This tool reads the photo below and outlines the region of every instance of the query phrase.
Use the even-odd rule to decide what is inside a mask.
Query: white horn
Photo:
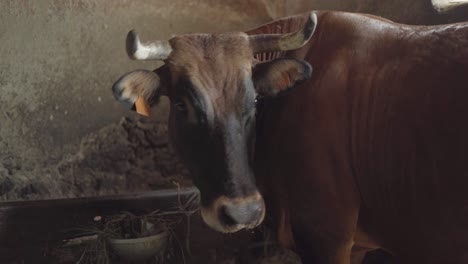
[[[148,43],[141,43],[138,35],[133,29],[127,34],[126,45],[126,50],[128,55],[131,59],[138,60],[163,60],[167,59],[172,51],[172,48],[169,41],[156,41]]]

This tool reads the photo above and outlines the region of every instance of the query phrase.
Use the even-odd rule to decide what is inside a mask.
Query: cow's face
[[[208,225],[221,232],[234,232],[244,228],[253,228],[262,222],[265,214],[264,200],[257,190],[251,164],[255,135],[255,106],[257,96],[274,96],[292,87],[299,81],[310,78],[311,68],[309,64],[303,61],[292,59],[283,59],[260,63],[255,62],[253,55],[260,48],[267,51],[279,48],[278,39],[266,39],[256,40],[243,33],[233,33],[214,35],[196,34],[177,36],[166,42],[157,42],[147,45],[141,44],[135,32],[130,32],[127,41],[127,50],[131,58],[148,59],[148,57],[165,60],[165,65],[153,71],[138,70],[124,75],[114,84],[113,89],[116,98],[128,106],[144,112],[145,102],[154,103],[159,95],[167,95],[171,102],[169,125],[170,139],[178,154],[190,170],[195,184],[200,189],[202,204],[202,217]],[[298,32],[303,35],[301,45],[309,38],[313,31],[309,32]],[[138,103],[143,103],[143,111]],[[290,39],[286,44],[291,45]],[[274,42],[265,44],[265,41]]]

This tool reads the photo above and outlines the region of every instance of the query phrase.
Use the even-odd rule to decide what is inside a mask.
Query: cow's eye
[[[188,111],[187,110],[187,107],[185,103],[181,101],[179,101],[174,104],[177,111],[184,112]]]
[[[258,109],[260,108],[258,107],[261,107],[263,100],[263,98],[259,96],[258,95],[255,99],[255,108]]]
[[[255,99],[255,105],[257,106],[262,103],[262,102],[264,98],[262,96],[258,95]]]

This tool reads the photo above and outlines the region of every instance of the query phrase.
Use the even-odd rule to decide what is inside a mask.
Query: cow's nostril
[[[219,213],[220,221],[229,226],[236,225],[237,223],[237,221],[229,214],[230,210],[228,210],[226,206],[222,206],[220,209]]]
[[[263,214],[264,206],[262,200],[257,201],[251,201],[243,203],[230,204],[226,204],[221,207],[219,212],[220,216],[220,220],[226,225],[251,225],[257,223],[261,220]]]

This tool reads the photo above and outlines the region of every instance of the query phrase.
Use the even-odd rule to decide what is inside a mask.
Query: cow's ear
[[[114,97],[128,108],[134,110],[138,113],[147,116],[150,114],[150,107],[158,101],[160,95],[164,95],[167,94],[167,88],[164,80],[165,68],[164,66],[152,72],[147,70],[136,70],[125,74],[118,80],[114,84],[112,88]]]
[[[271,61],[257,64],[253,69],[252,75],[255,88],[258,94],[265,96],[274,96],[280,93],[288,90],[300,82],[311,78],[312,68],[306,61],[294,59],[277,59]]]

